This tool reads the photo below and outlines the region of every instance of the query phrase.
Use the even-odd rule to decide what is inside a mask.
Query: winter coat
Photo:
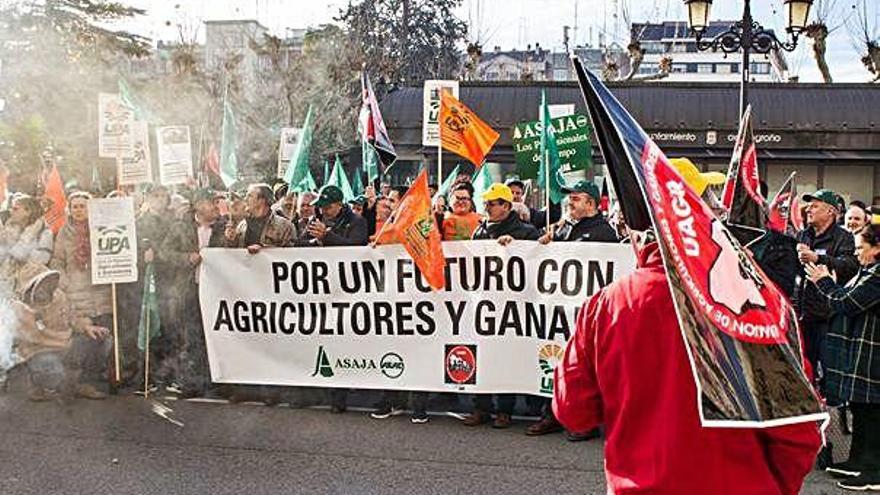
[[[795,290],[797,278],[801,272],[802,268],[796,249],[797,242],[793,237],[771,230],[769,230],[747,246],[755,260],[768,277],[783,291],[788,299],[792,300]]]
[[[832,315],[829,331],[826,335],[822,361],[825,368],[825,389],[827,401],[835,405],[850,402],[880,404],[880,262],[870,266],[862,268],[856,276],[843,286],[836,284],[830,276],[817,281],[818,289],[830,304]]]
[[[197,266],[190,263],[189,257],[191,253],[199,252],[198,223],[193,217],[189,219],[177,221],[166,235],[160,248],[157,252],[158,257],[161,262],[173,270],[174,276],[170,281],[174,285],[195,281],[195,271]],[[223,247],[227,244],[224,237],[225,225],[225,220],[219,218],[211,226],[211,232],[208,247]]]
[[[837,282],[844,283],[850,279],[859,269],[858,262],[854,254],[855,249],[853,235],[838,225],[834,224],[817,237],[812,226],[798,233],[798,242],[808,245],[810,249],[818,254],[819,259],[817,264],[825,265],[837,274]],[[831,311],[828,302],[818,291],[817,287],[807,280],[805,276],[801,273],[801,282],[796,291],[795,298],[800,320],[809,322],[826,321],[831,317]]]
[[[566,219],[561,226],[555,229],[553,235],[553,240],[561,242],[583,241],[588,242],[618,242],[618,238],[614,230],[600,213],[591,217],[586,217],[577,221],[570,219]]]
[[[50,268],[61,273],[61,287],[67,295],[74,315],[92,318],[102,315],[112,314],[111,289],[110,284],[92,285],[90,259],[81,267],[77,266],[75,259],[76,241],[76,231],[71,220],[67,221],[56,237]]]
[[[477,227],[473,234],[472,239],[477,240],[496,239],[504,235],[509,235],[515,239],[520,240],[537,240],[540,236],[540,232],[531,224],[523,222],[516,213],[512,211],[505,219],[499,222],[491,222],[487,219],[483,220]]]
[[[52,256],[54,240],[52,232],[41,218],[30,225],[24,228],[8,224],[0,228],[0,294],[7,290],[9,294],[19,289],[16,284],[21,269],[27,262],[47,266]]]
[[[260,245],[264,247],[291,247],[296,237],[296,229],[290,221],[275,213],[270,210],[268,218],[263,227],[262,233],[260,235]],[[248,226],[248,220],[244,219],[236,226],[235,241],[227,241],[227,247],[231,247],[242,248],[246,247],[246,234]]]
[[[812,466],[821,444],[818,427],[811,423],[761,429],[741,428],[705,428],[701,426],[697,405],[697,390],[657,244],[650,244],[640,252],[637,270],[605,287],[585,304],[578,316],[574,332],[555,371],[553,410],[559,421],[570,431],[587,431],[605,424],[605,471],[609,494],[701,494],[724,495],[761,494],[796,495]]]
[[[311,236],[308,232],[304,232],[297,242],[297,246],[365,246],[369,241],[368,232],[368,228],[366,220],[352,211],[350,207],[344,205],[343,209],[335,219],[323,221],[329,230],[326,234],[323,240],[319,242]]]

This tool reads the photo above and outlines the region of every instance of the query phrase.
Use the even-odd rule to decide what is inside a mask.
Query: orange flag
[[[428,190],[427,171],[423,170],[405,195],[389,219],[383,226],[376,239],[376,244],[403,243],[405,248],[415,262],[428,284],[435,290],[439,290],[446,286],[444,269],[446,264],[441,242],[441,235],[431,211],[431,197]]]
[[[469,160],[478,168],[482,165],[485,157],[499,138],[499,134],[462,103],[447,91],[441,91],[441,101],[439,122],[441,142],[444,149],[451,151]]]
[[[46,223],[53,232],[57,234],[66,222],[65,210],[67,205],[62,181],[57,166],[53,166],[52,170],[47,177],[44,196],[52,202],[49,206],[44,215],[44,219]]]

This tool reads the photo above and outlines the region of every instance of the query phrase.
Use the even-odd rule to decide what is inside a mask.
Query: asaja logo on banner
[[[445,383],[463,385],[472,385],[476,383],[477,358],[477,346],[472,344],[466,345],[447,344],[445,347]]]
[[[383,375],[391,379],[399,378],[403,373],[405,368],[403,359],[398,353],[389,352],[380,357],[378,366],[375,359],[368,357],[343,357],[333,360],[323,346],[319,346],[314,369],[312,377],[319,375],[325,378],[331,378],[338,372],[359,372],[374,373],[378,371]]]
[[[553,393],[554,379],[554,371],[556,367],[561,361],[563,357],[563,350],[561,346],[552,342],[551,344],[546,344],[540,347],[538,353],[538,362],[542,375],[540,379],[540,387],[539,389],[541,393]]]
[[[98,238],[97,242],[98,248],[98,255],[113,255],[118,254],[124,250],[130,249],[129,241],[127,233],[127,229],[125,225],[111,227],[98,227]]]

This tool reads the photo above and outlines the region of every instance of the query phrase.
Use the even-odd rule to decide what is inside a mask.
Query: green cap
[[[842,198],[835,192],[829,189],[821,189],[811,194],[804,194],[801,199],[806,202],[810,202],[816,200],[826,203],[839,210],[843,202]]]
[[[366,196],[364,195],[359,195],[355,197],[348,201],[349,204],[366,204],[367,200]]]
[[[581,180],[570,186],[565,186],[560,189],[566,194],[575,193],[585,193],[589,195],[594,199],[598,201],[600,198],[600,192],[597,186],[593,182],[586,180]]]
[[[318,190],[318,197],[311,202],[311,206],[320,207],[326,206],[330,204],[339,202],[340,203],[345,199],[340,188],[334,185],[325,185]]]

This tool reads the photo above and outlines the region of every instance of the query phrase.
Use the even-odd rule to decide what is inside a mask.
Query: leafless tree
[[[815,20],[805,28],[804,34],[812,40],[811,47],[812,54],[815,61],[825,83],[831,83],[833,80],[826,56],[827,46],[827,40],[830,34],[841,25],[832,26],[835,18],[837,0],[816,0],[814,6],[815,16]]]
[[[861,56],[861,61],[867,70],[873,75],[872,82],[880,82],[880,28],[877,21],[880,10],[875,10],[873,17],[869,12],[868,0],[863,0],[852,5],[853,10],[852,14],[848,19],[847,26],[854,45]]]

